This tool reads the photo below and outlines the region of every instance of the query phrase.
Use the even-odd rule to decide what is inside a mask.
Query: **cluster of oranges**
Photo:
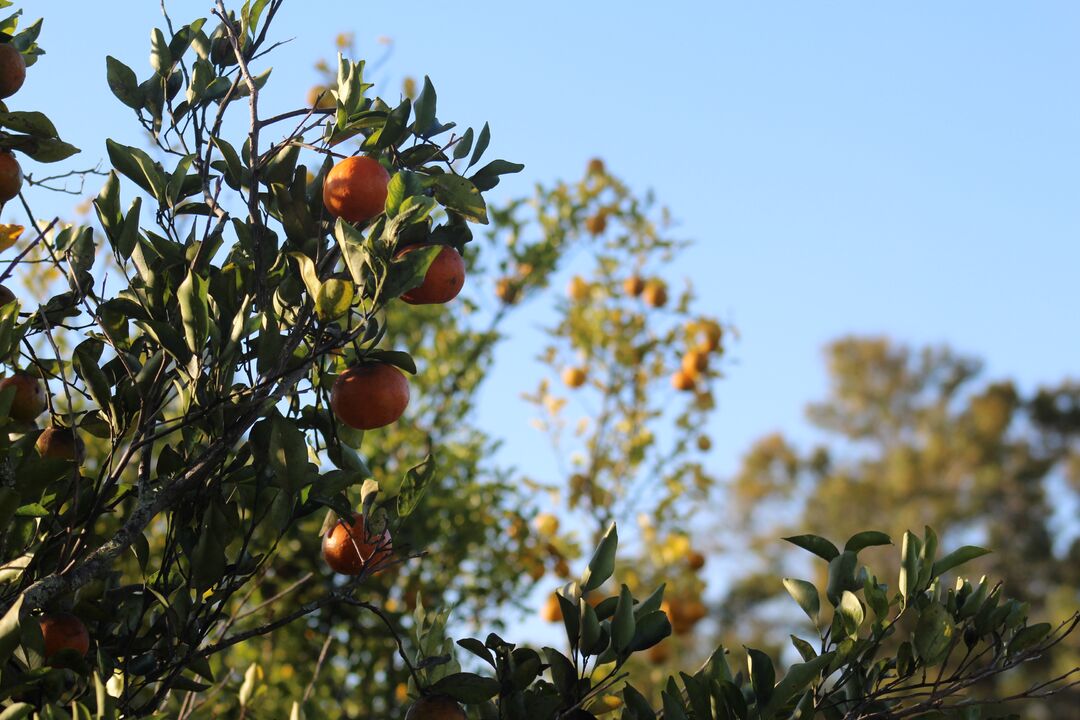
[[[77,616],[64,612],[44,614],[38,621],[43,639],[44,657],[47,661],[62,651],[71,651],[82,657],[89,651],[89,633],[84,623]],[[45,387],[36,377],[26,372],[19,371],[0,381],[0,392],[10,389],[12,397],[8,413],[10,419],[23,424],[32,424],[48,407]],[[81,462],[83,458],[83,445],[73,429],[55,426],[47,428],[39,434],[35,447],[42,457],[69,462]],[[26,63],[20,51],[8,42],[0,45],[0,100],[14,95],[23,85],[26,77]],[[0,152],[0,205],[14,199],[20,192],[23,178],[20,164],[9,150],[3,148]],[[0,307],[15,300],[14,293],[0,284]]]
[[[15,94],[23,85],[26,75],[26,63],[21,53],[10,43],[0,44],[0,99],[5,99]],[[12,153],[6,149],[0,151],[0,205],[18,196],[22,183],[22,174],[20,165]]]
[[[723,352],[721,343],[723,334],[721,326],[714,320],[702,320],[687,324],[688,348],[681,358],[680,368],[671,375],[671,383],[674,388],[681,391],[692,391],[696,388],[698,381],[705,376],[709,368],[710,357],[714,354]]]
[[[386,426],[398,420],[405,411],[410,399],[409,385],[403,372],[389,362],[361,363],[338,375],[331,390],[330,403],[331,409],[339,421],[354,429],[369,430]],[[351,223],[365,223],[384,211],[390,175],[375,158],[354,155],[339,162],[328,173],[322,188],[324,205],[329,215]],[[322,550],[326,562],[335,572],[353,576],[376,571],[387,563],[393,550],[389,531],[374,534],[366,530],[363,516],[358,514],[347,521],[342,519],[324,536]],[[466,269],[462,255],[453,247],[443,246],[430,265],[421,284],[400,297],[404,302],[415,305],[447,303],[458,295],[464,285]],[[397,253],[398,258],[430,245],[422,243],[401,248]]]

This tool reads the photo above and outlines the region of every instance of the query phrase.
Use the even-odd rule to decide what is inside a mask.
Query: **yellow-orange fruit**
[[[588,298],[590,287],[589,283],[579,276],[575,275],[568,284],[567,293],[572,300],[579,302],[583,301]]]
[[[496,297],[506,305],[512,305],[516,303],[519,298],[520,287],[510,278],[504,277],[497,280],[495,291]]]
[[[607,222],[605,214],[602,211],[585,219],[585,224],[586,230],[594,236],[602,234],[606,229]]]
[[[9,417],[21,422],[32,422],[47,408],[47,401],[44,386],[37,378],[27,373],[19,371],[0,381],[0,392],[8,387],[14,387],[15,391],[9,411]]]
[[[415,305],[426,304],[442,304],[454,299],[460,292],[465,282],[466,268],[464,260],[458,251],[448,246],[444,246],[429,266],[422,284],[402,295],[401,298],[404,302]],[[421,248],[430,246],[430,244],[421,244],[407,247],[398,253],[399,257]]]
[[[590,160],[587,166],[587,174],[603,174],[605,171],[605,166],[604,161],[600,158],[597,157]]]
[[[4,203],[16,197],[20,192],[23,178],[20,165],[12,153],[7,151],[0,151],[0,203]]]
[[[639,275],[634,275],[625,279],[623,283],[624,292],[631,297],[637,297],[641,295],[645,288],[645,282]]]
[[[722,327],[714,321],[704,321],[701,327],[701,333],[703,337],[700,347],[707,352],[712,352],[719,349],[723,333]]]
[[[39,454],[44,458],[58,459],[77,463],[82,461],[84,453],[83,443],[76,433],[72,428],[56,427],[47,427],[38,437],[35,446]]]
[[[656,665],[660,665],[666,662],[670,657],[670,649],[667,642],[661,642],[649,648],[646,652],[649,661]]]
[[[382,427],[395,422],[403,413],[409,402],[409,384],[403,373],[395,366],[385,363],[377,363],[349,368],[336,379],[331,392],[331,408],[339,420],[352,428],[366,430]]]
[[[458,703],[451,698],[443,695],[423,696],[412,705],[405,716],[405,720],[466,720],[467,715]]]
[[[703,554],[692,549],[688,554],[686,559],[687,561],[687,565],[694,571],[700,570],[705,565],[706,559]]]
[[[708,369],[708,355],[705,351],[691,350],[683,356],[681,364],[682,370],[693,377],[697,377]]]
[[[387,529],[377,538],[366,531],[363,515],[357,514],[353,516],[351,525],[340,521],[323,537],[322,550],[325,561],[337,573],[354,576],[362,573],[366,568],[376,571],[388,560],[392,553],[391,535]]]
[[[702,435],[697,438],[696,443],[698,449],[703,452],[707,452],[711,449],[712,445],[711,439],[706,435]]]
[[[671,383],[674,388],[680,391],[691,391],[695,388],[694,378],[689,374],[682,370],[678,370],[671,375]]]
[[[42,616],[39,623],[44,642],[44,656],[46,661],[63,650],[73,650],[81,656],[85,656],[89,650],[89,636],[86,626],[79,618],[69,613],[55,613]]]
[[[389,174],[377,160],[364,156],[353,156],[345,159],[335,165],[326,176],[322,187],[324,205],[330,214],[352,223],[363,223],[383,212],[385,205],[388,185],[390,178]]]
[[[662,281],[654,279],[646,282],[642,295],[645,303],[652,307],[657,308],[663,307],[667,303],[668,297],[666,285]]]
[[[10,43],[0,44],[0,99],[8,98],[16,93],[24,83],[26,75],[26,63],[21,53]]]
[[[332,109],[336,108],[336,101],[332,93],[330,93],[326,87],[321,85],[315,85],[308,91],[307,100],[308,105],[317,109]]]
[[[553,593],[547,599],[541,610],[541,619],[547,622],[560,622],[563,618],[561,607],[557,595]]]
[[[562,375],[563,382],[570,388],[578,388],[585,384],[587,377],[586,371],[578,367],[569,367],[563,370]]]

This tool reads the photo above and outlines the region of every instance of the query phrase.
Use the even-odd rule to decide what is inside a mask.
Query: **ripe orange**
[[[671,377],[671,383],[674,388],[681,391],[691,391],[695,388],[694,378],[683,370],[677,370]]]
[[[15,392],[9,412],[10,417],[21,422],[32,422],[46,409],[47,405],[45,390],[41,382],[34,376],[22,371],[18,371],[12,375],[0,381],[0,391],[8,387],[15,387]]]
[[[563,382],[570,388],[578,388],[584,385],[587,379],[587,375],[584,369],[577,367],[569,367],[563,370],[562,375]]]
[[[440,695],[422,696],[413,704],[405,716],[405,720],[466,720],[467,715],[458,703],[448,696]]]
[[[650,647],[647,651],[647,656],[650,662],[656,665],[660,665],[666,662],[670,656],[670,648],[667,642],[662,642]]]
[[[352,223],[362,223],[382,213],[385,206],[388,185],[390,178],[389,174],[377,160],[364,156],[353,156],[345,159],[335,165],[328,174],[323,183],[323,196],[324,206],[331,215]]]
[[[641,295],[645,288],[645,282],[639,275],[634,275],[627,278],[623,283],[623,288],[627,295],[633,297],[637,297]]]
[[[409,402],[409,385],[403,373],[392,365],[384,363],[353,366],[338,376],[331,390],[331,408],[339,420],[352,428],[366,430],[382,427],[395,422],[403,413]]]
[[[706,559],[704,555],[699,551],[691,550],[687,556],[687,565],[694,571],[700,570],[705,565]]]
[[[363,515],[357,514],[353,516],[351,526],[340,520],[323,538],[322,550],[325,561],[337,573],[354,576],[359,575],[367,569],[377,571],[388,559],[392,554],[392,545],[390,533],[386,530],[377,538],[366,532]]]
[[[588,298],[590,287],[589,283],[580,276],[575,275],[571,280],[567,288],[567,293],[571,300],[578,302],[583,301]]]
[[[695,350],[690,350],[684,356],[681,363],[683,371],[695,378],[708,369],[708,355],[705,351]]]
[[[666,285],[660,279],[653,279],[646,282],[643,292],[643,298],[646,304],[652,307],[657,308],[663,307],[667,302],[668,298]]]
[[[714,321],[704,321],[701,326],[701,333],[703,336],[703,341],[701,344],[701,349],[707,352],[712,352],[719,349],[723,333],[721,326]]]
[[[0,151],[0,203],[5,203],[16,197],[20,192],[23,179],[20,165],[12,153],[7,151]]]
[[[63,460],[71,462],[81,463],[84,455],[84,447],[81,440],[72,428],[56,427],[48,427],[38,437],[35,446],[39,454],[44,458],[50,458]]]
[[[597,157],[590,160],[587,166],[587,174],[601,174],[605,173],[605,164],[601,158]]]
[[[14,294],[10,289],[3,285],[0,285],[0,307],[4,306],[14,301],[16,298]]]
[[[561,621],[563,618],[561,607],[557,596],[554,592],[547,599],[541,610],[541,619],[547,622],[553,623]]]
[[[22,55],[12,44],[1,44],[0,49],[0,99],[7,98],[15,94],[23,85],[26,75],[26,64]]]
[[[585,219],[585,224],[586,230],[591,234],[595,236],[602,234],[606,229],[606,215],[602,211]]]
[[[506,305],[511,305],[516,304],[519,299],[520,291],[520,286],[515,282],[513,278],[504,277],[497,280],[496,284],[495,293],[496,297]]]
[[[553,569],[555,575],[563,579],[569,579],[571,572],[570,568],[566,560],[560,557],[557,561]]]
[[[86,655],[89,650],[89,635],[86,627],[79,618],[69,613],[56,613],[42,616],[39,621],[40,628],[44,641],[44,656],[47,660],[60,651],[70,649],[82,656]]]
[[[336,101],[334,97],[325,86],[320,85],[316,85],[309,89],[307,97],[307,104],[317,109],[336,109]]]
[[[461,290],[465,281],[466,269],[464,261],[460,253],[452,247],[444,245],[429,267],[421,285],[400,296],[402,300],[413,305],[446,303],[455,298]],[[421,248],[430,247],[430,244],[420,244],[407,247],[398,253],[399,257]]]
[[[707,452],[711,449],[712,445],[711,439],[706,435],[702,435],[697,438],[696,444],[698,449],[703,452]]]

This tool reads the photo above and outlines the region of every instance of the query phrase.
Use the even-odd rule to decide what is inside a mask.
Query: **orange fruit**
[[[705,351],[691,350],[683,356],[681,365],[684,372],[695,378],[708,369],[708,355]]]
[[[16,298],[14,294],[10,289],[3,285],[0,285],[0,307],[4,306],[14,301]]]
[[[590,287],[589,283],[579,276],[575,275],[571,280],[567,288],[567,293],[570,299],[579,302],[583,301],[588,298]]]
[[[395,366],[385,363],[375,363],[350,368],[337,377],[331,392],[331,409],[340,421],[352,428],[366,430],[382,427],[395,422],[403,413],[409,402],[409,384],[403,373]]]
[[[652,307],[657,308],[663,307],[667,302],[668,298],[666,285],[660,279],[653,279],[646,282],[643,292],[643,298],[646,304]]]
[[[567,561],[563,558],[559,558],[553,568],[554,574],[563,579],[567,579],[571,576],[571,571]]]
[[[703,337],[703,341],[701,344],[701,349],[707,352],[712,352],[719,349],[723,333],[721,326],[714,321],[704,321],[701,326],[701,333]]]
[[[44,642],[44,656],[46,660],[63,650],[73,650],[81,656],[85,656],[89,650],[89,635],[86,627],[79,618],[69,613],[55,613],[42,616],[39,620],[40,627]]]
[[[82,461],[84,454],[84,448],[81,440],[72,428],[58,427],[47,427],[38,437],[35,446],[39,454],[44,458],[58,459],[78,463]]]
[[[324,206],[331,215],[352,223],[362,223],[382,213],[384,209],[390,177],[385,168],[374,158],[363,156],[353,156],[345,159],[335,165],[328,174],[323,183],[323,196]]]
[[[696,571],[701,569],[705,565],[706,559],[704,555],[697,551],[691,550],[687,556],[687,564],[691,569]]]
[[[578,388],[584,385],[587,379],[587,374],[584,369],[577,367],[568,367],[562,371],[562,380],[569,388]]]
[[[405,720],[466,720],[467,715],[458,703],[448,696],[442,695],[422,696],[412,705],[405,716]]]
[[[16,197],[20,192],[23,179],[20,165],[12,153],[7,151],[0,151],[0,203],[4,203]]]
[[[1,44],[0,49],[0,99],[7,98],[15,94],[23,85],[26,75],[26,67],[25,60],[20,52],[12,44]]]
[[[350,525],[339,520],[324,537],[322,543],[323,556],[328,565],[337,573],[354,576],[359,575],[369,568],[376,570],[385,563],[392,553],[392,545],[390,533],[386,530],[377,538],[366,532],[363,515],[355,514]]]
[[[696,443],[698,449],[703,452],[707,452],[711,449],[712,445],[711,439],[706,435],[702,435],[697,438]]]
[[[334,97],[325,86],[320,85],[316,85],[309,89],[307,96],[307,105],[318,109],[336,109],[336,101]]]
[[[646,651],[649,661],[656,665],[660,665],[666,662],[670,657],[670,649],[668,643],[662,642],[651,647]]]
[[[595,236],[602,234],[606,229],[606,216],[602,211],[585,219],[585,224],[586,230],[591,234]]]
[[[623,284],[623,288],[627,295],[633,297],[637,297],[641,295],[645,288],[645,282],[639,275],[633,275],[624,280]]]
[[[0,381],[0,392],[8,387],[15,387],[15,392],[9,412],[10,417],[21,422],[32,422],[47,408],[47,401],[44,387],[40,381],[34,376],[22,371],[18,371],[12,375]]]
[[[587,166],[587,174],[605,174],[605,165],[602,159],[597,157],[590,160]]]
[[[689,374],[682,370],[677,370],[671,377],[671,383],[674,388],[681,391],[691,391],[695,388],[694,378]]]
[[[687,621],[692,626],[707,616],[708,612],[706,607],[700,600],[693,600],[686,603],[683,613]]]
[[[540,614],[543,621],[553,623],[561,621],[563,617],[560,603],[556,594],[552,593],[546,600]]]
[[[516,303],[519,299],[520,287],[514,282],[512,278],[504,277],[497,280],[495,292],[497,298],[505,304],[512,305]]]
[[[464,286],[466,269],[464,261],[460,253],[452,247],[444,245],[427,270],[422,284],[402,295],[401,299],[407,303],[415,305],[428,304],[443,304],[455,298]],[[419,244],[405,248],[398,253],[398,258],[420,248],[428,247],[432,244]]]

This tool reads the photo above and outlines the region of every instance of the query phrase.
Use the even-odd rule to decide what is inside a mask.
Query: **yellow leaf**
[[[0,224],[0,251],[6,250],[15,244],[25,230],[24,226],[9,224]]]

